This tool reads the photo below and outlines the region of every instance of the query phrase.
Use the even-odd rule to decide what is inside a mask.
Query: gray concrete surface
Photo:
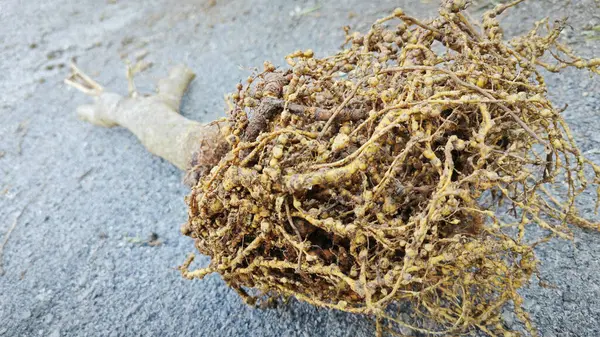
[[[0,0],[0,234],[3,238],[18,213],[27,205],[5,249],[5,275],[0,278],[0,336],[193,336],[373,336],[373,326],[368,320],[343,313],[317,309],[296,301],[272,311],[247,308],[217,275],[198,282],[184,281],[175,269],[192,249],[192,242],[177,231],[186,218],[185,193],[180,174],[173,166],[147,153],[125,129],[100,129],[76,120],[73,110],[87,98],[62,84],[70,58],[77,57],[80,65],[107,87],[124,93],[126,88],[120,54],[147,50],[154,67],[136,78],[140,90],[152,90],[154,81],[174,63],[185,62],[199,73],[183,104],[183,113],[190,118],[208,121],[223,112],[222,96],[248,75],[247,66],[260,66],[266,58],[280,65],[285,53],[311,47],[321,56],[336,50],[341,41],[343,24],[364,30],[374,19],[400,6],[410,13],[423,17],[434,15],[435,1],[384,0],[310,1],[220,1],[212,8],[204,1],[149,0],[145,1],[56,0],[40,1]],[[577,230],[575,243],[556,240],[538,248],[542,278],[556,287],[543,289],[535,282],[522,292],[542,336],[600,336],[600,233]],[[600,164],[600,78],[569,70],[547,78],[556,104],[570,103],[566,116],[587,155]],[[594,0],[531,0],[514,10],[504,26],[509,34],[524,32],[537,17],[570,15],[571,27],[564,34],[569,44],[585,56],[600,55],[600,33],[583,30],[600,24],[600,5]],[[138,243],[154,231],[164,243],[155,247]],[[582,200],[585,213],[592,209],[591,199]],[[513,319],[508,310],[505,318]]]

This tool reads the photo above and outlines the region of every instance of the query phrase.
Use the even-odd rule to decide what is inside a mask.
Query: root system
[[[444,1],[435,20],[421,21],[397,9],[389,16],[376,21],[365,35],[348,31],[344,49],[333,55],[317,59],[311,50],[294,52],[286,58],[290,69],[278,69],[266,61],[263,71],[252,76],[231,95],[228,125],[224,131],[231,149],[209,173],[203,175],[188,198],[190,219],[181,231],[195,239],[198,252],[212,257],[209,267],[190,271],[191,256],[180,269],[186,278],[200,278],[216,272],[250,304],[290,296],[315,305],[376,317],[378,330],[394,332],[399,326],[434,335],[458,334],[478,329],[492,335],[513,336],[498,314],[509,302],[530,334],[536,335],[517,290],[525,285],[536,271],[535,242],[526,241],[528,228],[539,225],[550,237],[571,238],[570,224],[598,230],[599,224],[579,217],[576,207],[577,196],[600,183],[600,167],[583,157],[559,109],[549,101],[542,71],[556,72],[568,66],[599,73],[600,59],[583,60],[557,40],[565,23],[541,20],[525,35],[505,41],[497,16],[521,1],[501,5],[485,13],[480,24],[463,15],[465,1]],[[413,318],[407,323],[392,309],[394,303],[410,303]],[[249,288],[261,292],[251,297]]]

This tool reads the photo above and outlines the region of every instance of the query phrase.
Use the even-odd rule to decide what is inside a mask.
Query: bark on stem
[[[126,97],[110,92],[105,92],[102,87],[82,72],[72,64],[72,75],[64,82],[94,97],[94,104],[79,106],[77,111],[80,118],[93,124],[105,127],[122,126],[131,131],[150,152],[163,158],[183,170],[190,169],[194,153],[201,151],[204,155],[200,158],[194,158],[195,165],[201,165],[212,166],[219,162],[222,150],[226,143],[216,124],[203,124],[188,119],[179,114],[179,108],[181,100],[189,84],[193,79],[195,75],[190,69],[182,65],[176,66],[170,71],[169,76],[160,80],[157,86],[157,93],[151,96],[143,97],[138,96]]]

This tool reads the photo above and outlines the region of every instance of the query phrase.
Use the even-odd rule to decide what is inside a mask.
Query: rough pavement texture
[[[150,51],[146,59],[154,62],[154,67],[136,78],[140,90],[151,91],[154,83],[174,63],[185,62],[199,74],[183,104],[183,115],[208,122],[223,112],[223,95],[249,74],[246,66],[260,66],[266,58],[280,65],[284,55],[298,49],[313,48],[319,56],[335,51],[342,40],[342,26],[347,24],[364,31],[372,21],[398,6],[421,18],[435,14],[436,1],[364,0],[332,1],[219,1],[212,8],[207,1],[133,1],[65,0],[37,1],[1,0],[0,9],[0,234],[3,238],[19,212],[26,207],[5,248],[5,275],[0,278],[0,336],[156,335],[237,336],[372,336],[374,331],[371,321],[343,313],[318,309],[296,302],[268,311],[249,308],[215,274],[199,282],[184,281],[175,269],[193,248],[191,240],[179,234],[179,226],[186,220],[185,193],[180,174],[173,166],[149,154],[123,129],[101,129],[76,120],[73,110],[87,98],[62,84],[70,58],[77,57],[80,66],[109,88],[125,93],[124,67],[119,55]],[[542,279],[556,287],[540,288],[537,281],[523,291],[529,309],[542,336],[600,336],[600,233],[575,230],[576,242],[553,241],[538,248]],[[570,104],[565,114],[587,155],[600,164],[600,78],[569,70],[547,78],[557,105]],[[508,34],[520,33],[531,27],[533,20],[548,15],[554,18],[569,14],[571,27],[564,34],[569,44],[585,56],[600,55],[600,33],[588,29],[600,24],[600,5],[595,0],[567,1],[531,0],[515,9],[504,25]],[[155,247],[141,243],[154,231],[164,243]],[[582,202],[585,212],[592,210],[591,198]],[[483,2],[473,5],[474,16]],[[504,317],[515,320],[509,310]]]

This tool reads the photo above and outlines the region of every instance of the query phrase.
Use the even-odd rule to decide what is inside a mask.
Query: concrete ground
[[[0,245],[16,219],[16,224],[6,245],[3,258],[5,274],[0,277],[0,336],[111,336],[132,335],[155,336],[374,336],[372,322],[344,313],[317,309],[297,301],[274,310],[249,309],[215,274],[197,283],[183,280],[175,269],[193,249],[192,241],[178,233],[187,213],[183,198],[187,192],[175,167],[149,154],[124,129],[102,129],[81,122],[74,115],[75,106],[87,102],[86,97],[62,84],[70,60],[76,57],[80,66],[109,88],[126,93],[122,56],[131,58],[149,51],[145,59],[155,65],[136,78],[140,91],[152,91],[154,82],[173,64],[185,62],[199,74],[183,104],[183,115],[207,122],[223,112],[223,96],[248,75],[247,66],[260,66],[267,58],[282,66],[283,55],[298,49],[313,48],[319,56],[336,51],[342,40],[342,27],[347,24],[364,31],[372,21],[399,6],[415,16],[428,17],[435,13],[436,1],[383,0],[307,1],[237,1],[149,0],[143,1],[59,0],[37,1],[1,0],[0,5],[0,219]],[[555,240],[538,248],[542,279],[555,287],[542,289],[536,282],[522,292],[542,336],[600,336],[600,233],[575,229],[575,242]],[[533,20],[548,15],[556,19],[568,14],[571,26],[564,33],[565,40],[583,56],[600,56],[600,33],[590,29],[600,25],[600,6],[597,0],[530,0],[512,11],[503,26],[510,35],[528,30]],[[565,114],[584,152],[600,164],[600,77],[581,72],[568,71],[547,78],[556,105],[570,104]],[[156,247],[145,243],[152,232],[164,243]],[[584,212],[592,210],[592,199],[583,199]],[[483,0],[472,6],[473,15],[480,13]],[[504,317],[515,321],[509,310]]]

